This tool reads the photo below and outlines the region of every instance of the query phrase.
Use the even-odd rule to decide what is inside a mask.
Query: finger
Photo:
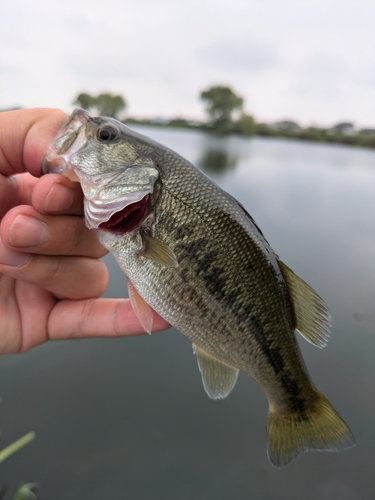
[[[33,255],[28,253],[18,252],[8,249],[0,240],[0,272],[19,280],[36,285],[50,291],[57,297],[62,298],[80,299],[85,298],[97,297],[104,293],[108,283],[109,277],[108,269],[103,262],[97,259],[85,257],[76,257]]]
[[[54,174],[49,174],[42,177],[35,186],[32,197],[32,203],[34,207],[38,212],[46,214],[62,214],[83,215],[83,195],[79,182],[73,182],[69,179],[60,175]]]
[[[30,205],[31,203],[32,193],[34,188],[38,181],[39,180],[28,173],[15,175],[10,177],[6,177],[0,174],[0,198],[1,202],[0,211],[0,218],[2,218],[7,211],[11,209],[11,208],[20,204],[25,204]]]
[[[49,255],[72,255],[99,258],[105,255],[107,251],[100,243],[96,231],[87,229],[83,217],[68,215],[42,215],[32,207],[23,205],[12,209],[5,215],[1,223],[0,232],[2,242],[11,250]]]
[[[1,275],[0,280],[0,290],[7,289],[7,295],[3,294],[0,301],[1,320],[0,341],[0,353],[2,354],[23,352],[48,340],[47,324],[50,313],[57,302],[56,298],[49,292],[37,286],[15,280],[9,276]]]
[[[142,335],[146,333],[140,324],[133,310],[129,299],[90,299],[78,301],[64,300],[57,303],[50,316],[48,326],[49,334],[49,338],[55,340],[89,337],[116,337]],[[171,326],[154,311],[153,331],[159,331],[167,329]]]
[[[67,118],[67,115],[61,111],[56,109],[27,109],[0,113],[0,173],[7,176],[26,171],[37,177],[40,176],[42,160],[45,154],[48,144],[53,141],[55,136]]]
[[[19,316],[19,310],[15,295],[16,282],[13,278],[0,274],[0,316],[1,320],[0,327],[0,354],[6,354],[19,351],[21,323]]]

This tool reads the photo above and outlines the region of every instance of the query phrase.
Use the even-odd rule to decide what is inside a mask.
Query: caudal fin
[[[317,391],[317,400],[311,410],[304,415],[296,414],[281,414],[271,409],[268,418],[267,426],[268,434],[268,455],[271,462],[275,467],[281,467],[286,465],[304,451],[312,450],[339,451],[354,445],[354,440],[350,430],[328,401],[321,393]]]

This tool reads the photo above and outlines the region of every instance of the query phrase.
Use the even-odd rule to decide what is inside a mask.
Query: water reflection
[[[363,500],[374,499],[375,441],[375,335],[374,331],[375,261],[375,152],[371,150],[270,139],[218,138],[197,132],[139,127],[140,132],[171,148],[215,176],[219,173],[218,184],[240,201],[256,220],[269,242],[282,259],[326,300],[333,314],[333,328],[329,345],[323,351],[301,342],[304,358],[314,381],[331,401],[352,429],[358,446],[340,453],[306,453],[283,470],[272,469],[266,455],[266,436],[264,431],[267,405],[263,392],[243,373],[228,400],[216,402],[207,399],[189,340],[173,330],[145,337],[52,342],[19,356],[4,356],[0,362],[1,429],[4,446],[30,430],[36,431],[36,441],[2,464],[0,483],[6,480],[15,488],[22,480],[39,481],[41,498],[117,499],[121,490],[130,498],[174,498],[215,500],[244,499]],[[126,296],[126,282],[113,260],[106,257],[112,277],[106,296]]]
[[[210,148],[203,151],[202,156],[198,160],[196,165],[208,174],[212,173],[215,174],[220,175],[227,171],[235,169],[238,161],[238,155],[231,153],[225,149]]]

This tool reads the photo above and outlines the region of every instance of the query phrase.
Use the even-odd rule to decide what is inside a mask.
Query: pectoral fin
[[[300,278],[287,266],[283,262],[278,261],[281,270],[289,291],[293,306],[296,321],[295,328],[307,341],[318,347],[322,348],[326,346],[328,341],[331,324],[331,316],[327,307],[321,298],[317,295],[315,291]]]
[[[239,370],[221,361],[200,348],[193,344],[193,350],[197,357],[198,365],[200,372],[201,372],[204,388],[209,397],[213,399],[222,399],[228,396],[236,382]]]
[[[153,323],[153,311],[152,309],[139,294],[134,286],[128,278],[128,291],[130,300],[134,311],[139,321],[144,329],[147,333],[151,334]]]
[[[152,260],[163,266],[170,267],[178,267],[178,262],[176,257],[172,250],[163,242],[145,233],[141,233],[143,245],[141,251],[138,253],[148,259]]]

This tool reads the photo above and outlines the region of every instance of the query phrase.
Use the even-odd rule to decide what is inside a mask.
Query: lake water
[[[21,481],[36,481],[40,485],[38,499],[116,500],[129,499],[225,500],[229,499],[326,500],[374,500],[375,493],[375,151],[338,146],[270,139],[229,137],[219,138],[198,132],[140,127],[141,132],[172,148],[205,170],[216,182],[239,200],[252,215],[281,259],[314,288],[326,301],[333,314],[333,326],[329,345],[322,351],[301,340],[301,348],[312,379],[330,400],[350,427],[356,439],[356,446],[340,453],[306,452],[284,469],[274,469],[267,459],[265,425],[268,406],[263,393],[247,375],[241,374],[235,389],[225,401],[212,401],[205,394],[189,341],[174,329],[153,335],[133,338],[84,340],[49,343],[22,355],[3,357],[0,362],[1,430],[0,449],[31,430],[36,431],[36,440],[0,465],[0,484],[10,484],[9,495]],[[106,257],[112,276],[106,296],[126,296],[126,281],[111,259]]]

